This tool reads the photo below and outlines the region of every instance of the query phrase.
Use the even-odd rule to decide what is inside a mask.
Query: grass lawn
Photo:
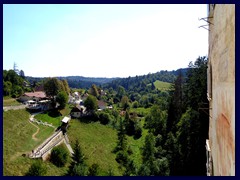
[[[8,96],[4,96],[3,99],[3,106],[10,106],[21,105],[23,104],[19,102],[15,99]]]
[[[41,114],[37,114],[35,117],[35,119],[40,120],[43,122],[47,122],[51,124],[56,127],[60,126],[61,125],[61,121],[64,117],[65,116],[69,115],[71,110],[69,107],[69,105],[67,105],[66,108],[60,111],[56,110],[47,111],[47,112]]]
[[[33,160],[27,157],[24,157],[21,155],[29,153],[33,149],[39,145],[48,137],[54,132],[53,128],[45,126],[39,126],[39,132],[36,136],[37,140],[32,139],[32,136],[38,129],[28,122],[30,115],[26,110],[10,110],[3,113],[3,176],[20,176],[24,175],[30,166]]]
[[[118,167],[119,165],[115,160],[116,155],[111,151],[116,147],[117,136],[117,132],[110,127],[106,126],[103,125],[97,122],[95,123],[85,123],[78,121],[80,120],[72,119],[70,122],[70,126],[68,130],[68,136],[71,143],[71,146],[74,147],[75,140],[78,139],[81,146],[83,152],[87,158],[86,162],[90,167],[93,163],[97,163],[101,169],[101,175],[106,175],[106,172],[111,168],[113,169],[114,173],[114,175],[121,175],[122,173]]]
[[[157,80],[154,82],[154,85],[158,90],[165,91],[170,89],[171,87],[171,83],[161,81]]]
[[[135,112],[140,116],[145,116],[149,113],[151,108],[148,108],[140,107],[138,108],[130,108],[130,112]]]
[[[80,120],[72,119],[70,123],[70,126],[68,130],[68,136],[71,143],[72,148],[76,139],[78,139],[80,143],[83,152],[87,158],[87,163],[90,167],[93,163],[97,163],[100,167],[102,171],[101,174],[106,175],[107,170],[111,167],[114,171],[114,175],[122,175],[123,172],[118,168],[119,166],[115,159],[116,155],[111,151],[116,147],[117,141],[117,131],[111,128],[112,127],[105,126],[97,122],[87,123],[80,122]],[[128,144],[131,148],[134,153],[130,157],[134,159],[134,163],[139,167],[142,161],[141,158],[141,152],[140,148],[143,146],[146,134],[147,134],[147,130],[143,129],[142,137],[137,140],[136,141],[133,137],[127,136]]]
[[[56,110],[50,110],[52,111],[48,111],[41,114],[37,114],[34,118],[38,120],[41,120],[42,122],[46,122],[53,125],[53,126],[57,127],[61,125],[61,121],[63,118],[63,116]]]

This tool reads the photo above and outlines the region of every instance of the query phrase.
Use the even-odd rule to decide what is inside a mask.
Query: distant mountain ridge
[[[183,76],[186,76],[186,74],[189,68],[181,68],[181,69],[170,71],[165,70],[158,71],[160,72],[150,74],[132,77],[130,76],[127,78],[118,78],[120,77],[112,78],[94,77],[74,76],[70,76],[62,77],[64,76],[54,77],[61,80],[65,80],[64,79],[68,81],[69,87],[74,88],[89,88],[93,85],[91,84],[95,84],[98,86],[105,85],[110,86],[111,84],[114,86],[119,85],[123,85],[124,87],[124,81],[126,81],[131,82],[136,80],[136,77],[139,81],[141,78],[141,80],[145,79],[146,83],[150,83],[156,80],[160,80],[164,82],[168,82],[173,83],[176,77],[179,73],[181,71]],[[36,83],[48,78],[49,77],[36,77],[26,76],[26,80],[28,80],[31,84]],[[125,88],[129,88],[127,87],[125,86]],[[115,82],[114,84],[112,83]]]

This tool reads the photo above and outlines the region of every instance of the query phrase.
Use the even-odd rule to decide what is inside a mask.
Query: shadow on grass
[[[55,118],[61,116],[61,114],[57,109],[53,109],[53,110],[47,112],[47,114],[51,117]]]
[[[78,118],[78,119],[80,122],[88,124],[93,122],[97,122],[99,120],[95,117],[97,116],[91,115],[87,115],[89,116],[86,116]]]

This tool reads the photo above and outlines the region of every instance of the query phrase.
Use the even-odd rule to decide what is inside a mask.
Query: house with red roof
[[[19,101],[22,102],[26,102],[30,100],[32,100],[39,101],[47,98],[46,94],[44,93],[46,92],[40,91],[37,91],[33,92],[27,92],[23,94],[23,95],[18,98]]]

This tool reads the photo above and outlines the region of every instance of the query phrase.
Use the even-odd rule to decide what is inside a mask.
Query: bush
[[[68,162],[69,156],[70,156],[68,151],[66,147],[63,145],[59,145],[61,146],[54,147],[52,150],[51,154],[50,161],[58,167],[62,167]]]
[[[111,118],[109,114],[104,112],[103,112],[99,114],[99,119],[101,124],[105,125],[109,123],[111,120]]]
[[[122,151],[117,152],[115,160],[120,164],[122,165],[126,165],[128,161],[128,154],[124,151],[120,150]]]
[[[84,164],[76,164],[73,166],[73,170],[72,168],[70,176],[87,176],[88,174],[88,167]]]
[[[99,174],[99,165],[94,163],[94,165],[93,163],[91,167],[90,167],[88,171],[89,171],[88,176],[98,176]]]
[[[47,169],[43,162],[40,160],[36,160],[30,167],[27,173],[26,172],[26,176],[43,176],[47,173]]]
[[[139,106],[139,105],[138,101],[134,101],[132,105],[133,108],[138,108]]]

